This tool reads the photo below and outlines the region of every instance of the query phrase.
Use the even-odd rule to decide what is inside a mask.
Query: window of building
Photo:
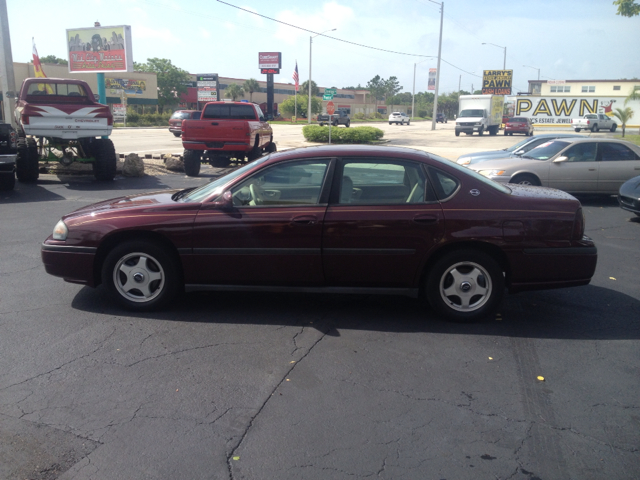
[[[551,86],[550,89],[551,93],[556,93],[554,92],[561,93],[569,93],[571,88],[570,86]]]
[[[617,91],[621,90],[621,86],[613,86],[613,90],[616,91]]]
[[[595,86],[582,86],[581,92],[584,93],[594,93],[595,91]]]

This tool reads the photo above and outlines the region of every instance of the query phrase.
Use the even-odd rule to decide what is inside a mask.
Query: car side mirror
[[[561,156],[557,158],[552,162],[554,163],[558,163],[565,162],[569,159],[568,158],[567,156]]]
[[[231,208],[233,205],[233,196],[231,191],[225,191],[217,201],[213,202],[212,202],[215,207],[220,209],[224,209]]]
[[[99,101],[100,99],[100,98],[99,94],[94,94],[94,99],[95,101]]]

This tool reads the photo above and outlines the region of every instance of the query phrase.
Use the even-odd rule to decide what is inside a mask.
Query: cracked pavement
[[[449,324],[434,318],[419,301],[396,297],[222,293],[189,293],[169,310],[160,313],[132,314],[115,308],[102,289],[83,288],[44,274],[38,248],[60,215],[93,201],[154,188],[185,187],[201,181],[174,175],[139,179],[118,179],[110,190],[85,178],[61,178],[44,174],[37,185],[18,185],[15,194],[0,196],[2,252],[0,268],[0,478],[8,480],[267,479],[421,478],[430,479],[636,479],[640,468],[640,279],[640,225],[608,199],[583,199],[588,231],[599,248],[599,265],[591,285],[572,289],[524,293],[506,297],[499,316],[473,325]]]

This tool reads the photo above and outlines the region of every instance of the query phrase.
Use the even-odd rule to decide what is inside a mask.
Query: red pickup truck
[[[213,167],[227,167],[233,158],[244,160],[245,155],[249,161],[257,159],[265,152],[273,152],[277,150],[273,140],[273,132],[270,125],[266,121],[263,113],[258,105],[245,102],[211,102],[204,105],[200,120],[183,120],[182,125],[182,142],[185,150],[183,155],[185,172],[189,176],[195,176],[199,174],[201,162],[206,159]]]

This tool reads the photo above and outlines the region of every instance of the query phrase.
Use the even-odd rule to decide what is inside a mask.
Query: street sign
[[[335,95],[337,93],[337,89],[333,88],[325,88],[324,93],[324,94],[328,94]]]
[[[335,112],[335,106],[333,102],[331,100],[327,105],[326,109],[328,114],[332,116]]]
[[[323,101],[329,101],[333,99],[333,95],[331,94],[324,94],[323,97]]]

